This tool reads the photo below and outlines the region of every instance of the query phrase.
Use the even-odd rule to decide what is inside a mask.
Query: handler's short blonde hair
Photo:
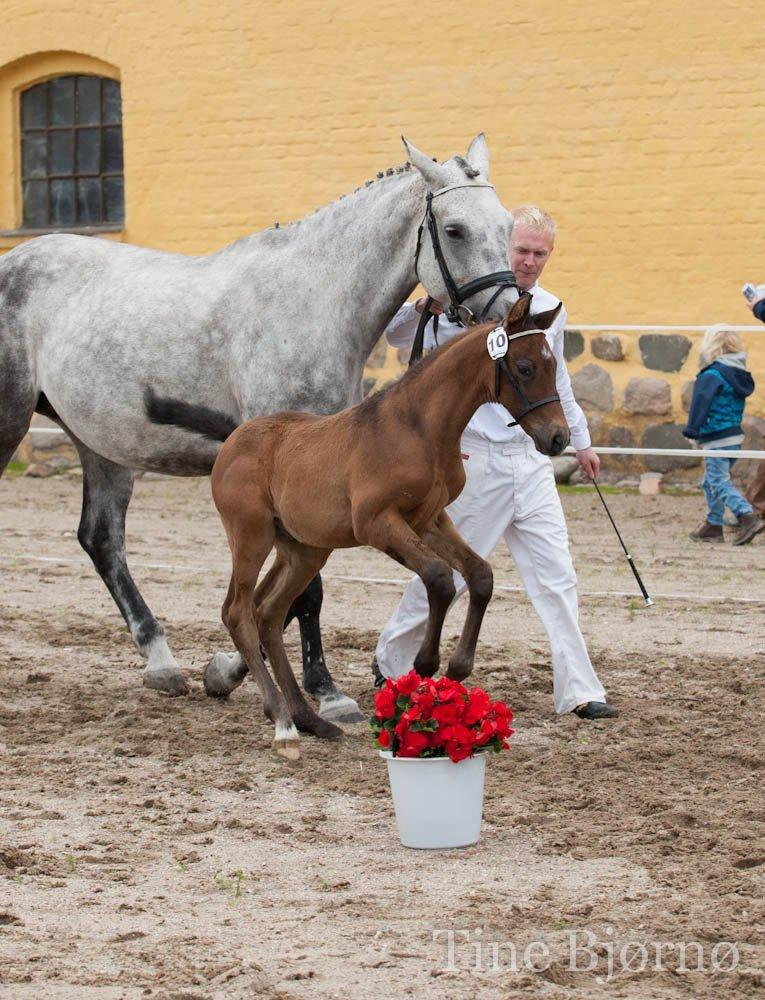
[[[551,234],[554,240],[556,229],[556,225],[551,216],[536,205],[522,205],[511,209],[515,224],[523,225],[531,228],[540,230]]]
[[[703,363],[710,364],[717,358],[724,354],[744,352],[744,344],[740,335],[726,324],[720,323],[712,326],[706,330],[700,345],[700,353]]]

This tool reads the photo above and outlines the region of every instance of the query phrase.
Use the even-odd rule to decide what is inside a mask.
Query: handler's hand
[[[576,456],[581,468],[588,477],[592,479],[597,479],[600,471],[600,459],[596,452],[590,447],[576,452]]]
[[[443,306],[439,301],[434,299],[431,304],[431,313],[434,315],[441,315],[444,311]],[[418,313],[422,314],[428,296],[423,296],[416,300],[415,304],[415,308]]]

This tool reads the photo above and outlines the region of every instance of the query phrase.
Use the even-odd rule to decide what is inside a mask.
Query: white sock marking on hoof
[[[276,723],[275,728],[275,741],[299,741],[299,734],[293,723],[288,726]]]

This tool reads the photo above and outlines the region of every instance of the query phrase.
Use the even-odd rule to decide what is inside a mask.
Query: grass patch
[[[558,492],[564,494],[568,494],[595,493],[595,487],[591,484],[572,485],[564,484],[557,484]],[[598,483],[601,493],[606,494],[634,495],[640,493],[636,487],[622,487],[603,485]]]
[[[21,474],[24,473],[28,466],[28,464],[20,461],[12,461],[8,463],[5,471],[9,473]]]

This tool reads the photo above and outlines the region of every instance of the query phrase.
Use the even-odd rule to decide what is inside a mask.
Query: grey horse
[[[330,414],[360,400],[363,366],[383,328],[420,280],[430,295],[447,301],[451,287],[508,267],[508,242],[513,220],[488,182],[488,148],[482,133],[471,144],[467,155],[438,164],[404,140],[410,163],[378,174],[378,179],[297,223],[248,236],[208,256],[190,257],[71,234],[50,234],[30,240],[0,258],[0,474],[4,470],[37,412],[54,419],[73,439],[83,468],[83,505],[78,538],[111,593],[146,664],[143,684],[171,694],[186,694],[187,686],[159,623],[139,593],[127,566],[123,531],[136,469],[182,476],[209,475],[220,444],[148,422],[142,399],[148,383],[158,394],[223,411],[237,422],[288,409]],[[319,699],[319,714],[329,721],[361,719],[357,704],[335,686],[324,662],[319,629],[321,586],[319,578],[291,608],[301,627],[304,690]],[[238,654],[217,653],[204,670],[206,693],[225,697],[247,673]],[[471,295],[470,309],[500,320],[518,297],[514,288],[488,288]],[[421,226],[428,192],[440,195],[428,202],[449,273],[445,279],[429,228]]]

